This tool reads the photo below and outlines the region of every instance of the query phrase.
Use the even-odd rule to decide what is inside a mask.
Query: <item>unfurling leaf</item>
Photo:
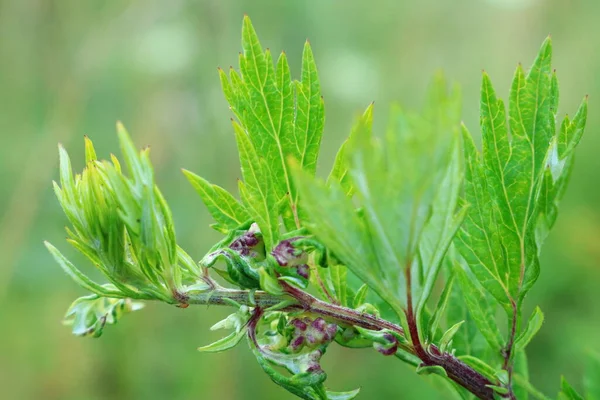
[[[515,351],[524,350],[531,340],[537,333],[541,327],[544,320],[544,316],[539,307],[536,307],[529,319],[526,327],[522,334],[516,339],[515,344]]]
[[[349,162],[348,156],[346,155],[349,141],[357,140],[356,136],[363,136],[370,139],[372,137],[373,111],[374,105],[372,102],[359,119],[357,119],[349,137],[341,146],[336,156],[334,164],[327,181],[329,183],[335,183],[339,184],[346,195],[351,196],[354,192],[354,190],[352,182],[348,172]]]
[[[441,352],[446,352],[446,351],[454,336],[456,334],[458,330],[465,321],[460,321],[451,327],[445,332],[440,341],[439,348]]]
[[[73,334],[79,336],[87,336],[98,337],[102,335],[105,325],[116,324],[122,315],[143,308],[143,304],[138,302],[134,302],[129,299],[123,299],[103,297],[96,295],[92,295],[79,298],[72,303],[67,312],[65,317],[64,324],[72,327]]]

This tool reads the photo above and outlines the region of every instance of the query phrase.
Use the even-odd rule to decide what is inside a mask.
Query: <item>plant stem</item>
[[[508,377],[507,388],[509,391],[508,398],[512,400],[516,400],[516,398],[513,391],[512,384],[513,367],[512,362],[513,350],[515,339],[516,334],[517,318],[517,305],[515,301],[511,301],[513,312],[512,320],[510,321],[511,329],[507,345],[506,346],[503,351],[504,362],[503,365],[503,369],[507,371]]]
[[[211,291],[195,293],[187,293],[187,304],[204,305],[230,305],[231,300],[243,305],[266,309],[294,299],[295,303],[289,304],[279,310],[284,311],[303,310],[323,317],[342,326],[356,326],[372,330],[389,330],[406,337],[403,328],[389,321],[352,309],[320,300],[308,293],[284,283],[283,287],[287,293],[282,295],[273,295],[263,291],[255,291],[253,298],[247,290],[237,290],[218,287]],[[422,348],[427,357],[424,361],[412,346],[405,346],[406,350],[420,358],[427,365],[435,365],[443,367],[449,378],[481,399],[488,400],[494,400],[493,390],[486,386],[495,384],[450,353],[442,352],[434,345],[430,345],[427,352]]]

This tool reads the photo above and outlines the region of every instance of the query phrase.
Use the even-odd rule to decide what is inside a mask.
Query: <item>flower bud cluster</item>
[[[265,259],[265,248],[263,239],[259,232],[255,229],[256,225],[254,223],[250,229],[241,236],[234,240],[229,246],[233,250],[237,251],[242,256],[249,258],[260,260]]]
[[[308,256],[307,252],[301,249],[297,248],[293,245],[293,239],[289,240],[282,240],[274,249],[271,253],[277,262],[279,266],[286,268],[294,268],[297,274],[304,279],[308,279],[310,275],[310,269],[307,264],[308,260]]]
[[[386,356],[394,355],[398,349],[398,341],[395,336],[389,333],[385,333],[382,338],[383,340],[379,342],[374,342],[373,347],[380,353]]]
[[[308,317],[301,318],[294,318],[288,323],[291,328],[291,337],[289,344],[291,351],[295,353],[300,351],[304,346],[312,349],[324,344],[330,343],[334,338],[337,332],[337,325],[332,323],[328,323],[322,318],[312,319]]]

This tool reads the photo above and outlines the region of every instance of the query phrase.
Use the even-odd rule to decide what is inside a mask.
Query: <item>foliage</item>
[[[274,382],[303,399],[352,399],[359,391],[327,391],[320,360],[333,342],[349,348],[372,347],[383,355],[394,355],[424,375],[436,374],[463,398],[545,398],[528,381],[526,347],[543,325],[544,315],[537,307],[525,323],[522,313],[523,300],[540,273],[539,253],[544,240],[553,226],[587,116],[586,98],[572,119],[566,116],[557,130],[558,82],[551,66],[552,44],[547,38],[529,72],[517,67],[509,95],[508,115],[503,101],[497,97],[489,76],[484,72],[481,91],[481,153],[461,120],[460,91],[438,76],[434,79],[421,112],[392,108],[384,137],[373,135],[373,104],[358,118],[348,140],[342,145],[326,182],[315,175],[324,121],[324,108],[316,66],[309,42],[305,43],[300,81],[292,79],[285,52],[274,62],[270,50],[263,50],[249,18],[244,17],[239,71],[219,72],[223,91],[234,115],[233,128],[239,152],[243,180],[239,182],[239,198],[192,172],[183,170],[215,221],[213,227],[224,235],[197,264],[177,244],[171,212],[154,181],[148,148],[138,152],[120,123],[117,130],[128,174],[113,155],[110,161],[98,161],[91,141],[85,138],[86,168],[74,177],[67,152],[60,146],[60,185],[55,183],[55,192],[70,223],[67,240],[99,269],[109,284],[96,284],[47,242],[48,249],[67,274],[93,294],[75,301],[66,316],[75,334],[100,336],[106,323],[113,323],[125,312],[140,308],[133,300],[158,300],[184,308],[192,304],[216,304],[234,306],[237,311],[213,327],[231,329],[233,333],[199,351],[225,351],[245,338],[262,368]],[[590,398],[597,397],[600,366],[597,357],[591,357],[586,383]],[[581,399],[564,378],[559,398]],[[233,287],[222,287],[211,272]],[[505,312],[506,322],[499,320],[499,309]]]

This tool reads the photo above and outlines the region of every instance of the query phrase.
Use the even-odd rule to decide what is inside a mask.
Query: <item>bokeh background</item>
[[[209,216],[179,170],[183,166],[233,190],[239,170],[228,108],[220,92],[216,68],[237,64],[243,13],[249,13],[266,48],[286,50],[297,78],[303,40],[310,37],[320,71],[327,116],[320,172],[330,168],[335,150],[349,131],[354,116],[375,100],[377,129],[381,129],[390,103],[394,101],[418,108],[430,78],[438,68],[464,88],[464,120],[473,132],[478,130],[478,88],[482,68],[490,73],[499,92],[506,97],[516,62],[531,63],[545,35],[552,34],[561,89],[560,113],[573,112],[584,94],[590,94],[590,115],[587,132],[579,149],[575,171],[556,226],[545,247],[541,277],[528,299],[528,306],[539,304],[547,316],[544,328],[529,348],[532,382],[548,394],[556,394],[562,372],[579,387],[586,351],[600,349],[600,191],[599,184],[600,116],[600,3],[596,0],[372,0],[368,1],[184,0],[92,0],[0,0],[0,398],[11,399],[292,399],[286,392],[271,384],[243,345],[225,354],[203,355],[194,350],[219,336],[207,328],[226,314],[226,309],[190,307],[186,311],[155,303],[108,329],[100,340],[73,337],[59,322],[71,301],[84,293],[61,272],[41,243],[49,239],[80,265],[84,262],[63,240],[65,221],[49,184],[57,175],[57,142],[62,142],[71,153],[77,170],[83,166],[83,134],[91,136],[103,158],[118,150],[114,124],[122,119],[139,146],[151,145],[157,180],[174,212],[179,243],[198,260],[218,236],[209,227]],[[362,386],[362,399],[433,399],[445,397],[396,360],[385,358],[370,350],[341,350],[333,345],[324,362],[332,389],[347,390]]]

